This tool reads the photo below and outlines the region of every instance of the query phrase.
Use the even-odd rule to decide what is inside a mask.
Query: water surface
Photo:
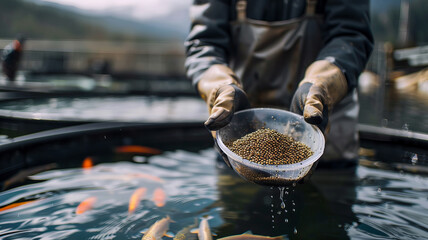
[[[285,188],[283,194],[283,200],[280,199],[280,190],[276,187],[264,187],[247,182],[222,164],[218,164],[216,152],[212,148],[195,150],[178,149],[153,156],[134,156],[134,161],[123,161],[97,164],[91,169],[74,168],[56,169],[34,175],[31,183],[0,192],[0,207],[6,206],[16,202],[33,201],[23,205],[0,212],[1,239],[141,239],[143,230],[150,227],[155,221],[163,217],[169,216],[176,222],[170,223],[170,232],[176,233],[205,216],[211,216],[209,223],[213,232],[217,233],[217,238],[251,231],[256,234],[272,236],[283,235],[289,239],[426,239],[428,228],[428,176],[358,166],[357,171],[341,170],[329,171],[318,169],[313,176],[311,182]],[[128,204],[131,196],[135,190],[142,187],[148,190],[133,214],[128,213]],[[80,202],[90,197],[97,197],[93,208],[79,215],[75,211]],[[166,192],[165,206],[157,206],[153,198],[154,192],[158,187]],[[82,159],[67,159],[80,164]]]

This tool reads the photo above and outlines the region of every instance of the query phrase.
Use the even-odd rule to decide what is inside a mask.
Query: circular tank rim
[[[45,121],[48,122],[61,122],[63,123],[70,122],[66,125],[73,125],[81,123],[104,122],[136,122],[132,120],[129,121],[121,119],[116,120],[114,119],[92,118],[79,118],[64,116],[60,114],[56,113],[25,112],[25,111],[0,109],[0,119],[11,120],[17,120],[41,122]],[[11,98],[4,99],[0,99],[0,103],[13,103],[14,101],[18,101],[36,99],[65,98],[89,98],[116,97],[120,98],[129,97],[168,97],[172,98],[176,97],[195,98],[195,100],[202,100],[198,97],[194,95],[172,94],[158,94],[154,93],[148,94],[106,94],[108,93],[100,94],[101,93],[93,94],[76,94],[72,93],[62,94],[58,93],[42,94],[33,93],[29,95],[24,93],[22,96],[13,94]],[[152,123],[167,123],[172,121],[179,122],[194,122],[195,118],[191,119],[181,119],[175,120],[165,119],[167,120],[145,121]],[[203,122],[206,119],[197,119]]]

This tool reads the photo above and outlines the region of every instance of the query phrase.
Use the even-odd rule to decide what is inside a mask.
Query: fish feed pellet
[[[226,146],[233,152],[243,158],[253,162],[265,165],[273,165],[292,164],[300,162],[308,158],[313,155],[313,151],[305,144],[295,140],[291,137],[269,128],[261,128],[254,132],[248,134],[234,141],[226,143]]]

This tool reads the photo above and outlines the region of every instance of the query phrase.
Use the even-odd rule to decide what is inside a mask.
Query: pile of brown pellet
[[[243,158],[256,163],[267,165],[272,165],[291,164],[300,162],[310,157],[313,153],[311,149],[306,144],[296,141],[291,137],[269,128],[262,128],[243,137],[232,142],[226,143],[226,146],[232,151]]]

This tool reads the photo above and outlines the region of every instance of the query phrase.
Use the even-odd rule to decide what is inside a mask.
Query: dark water
[[[53,170],[37,174],[31,178],[33,182],[1,192],[0,197],[0,206],[2,207],[18,202],[36,200],[20,206],[0,212],[0,239],[142,239],[142,231],[161,218],[169,216],[176,222],[170,223],[170,232],[176,233],[206,215],[213,217],[208,221],[212,231],[217,234],[217,238],[251,231],[256,234],[273,236],[285,235],[286,239],[425,239],[428,235],[428,176],[370,168],[360,166],[354,171],[334,170],[327,171],[320,169],[315,172],[311,182],[283,189],[283,205],[280,196],[280,189],[260,186],[244,181],[231,170],[216,162],[216,152],[210,148],[193,151],[178,149],[149,157],[134,157],[134,162],[116,162],[99,164],[90,169],[73,168]],[[133,192],[142,186],[148,190],[133,214],[128,214],[128,203]],[[79,215],[75,213],[78,204],[89,197],[97,197],[93,208]],[[156,206],[153,196],[156,188],[164,189],[166,196],[165,206]],[[82,162],[80,160],[70,159],[66,161]],[[187,239],[197,239],[195,234]]]
[[[360,110],[359,119],[360,123],[397,129],[407,130],[417,132],[428,133],[428,93],[415,90],[399,91],[390,86],[384,90],[381,88],[375,90],[369,93],[360,93]]]

